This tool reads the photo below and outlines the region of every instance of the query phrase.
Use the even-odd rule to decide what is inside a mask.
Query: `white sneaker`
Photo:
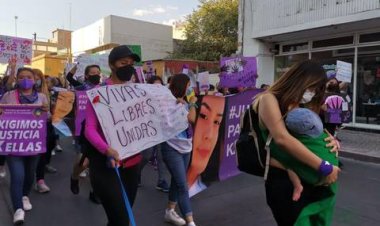
[[[5,178],[6,176],[6,171],[4,166],[0,166],[0,178]]]
[[[50,192],[50,188],[48,187],[44,181],[45,180],[39,180],[36,184],[36,190],[40,193],[45,193]]]
[[[83,171],[79,176],[79,177],[84,178],[88,176],[89,174],[89,170],[87,169]]]
[[[56,151],[58,152],[62,152],[63,150],[63,149],[58,143],[55,148]]]
[[[14,214],[13,221],[14,224],[16,225],[20,225],[24,223],[25,214],[24,210],[20,209],[17,209]]]
[[[186,225],[188,226],[195,226],[197,225],[193,222],[191,222]]]
[[[30,202],[29,198],[27,196],[23,196],[22,200],[23,204],[23,209],[26,211],[28,211],[32,209],[32,204]]]
[[[186,221],[177,214],[174,209],[166,209],[165,213],[165,217],[164,217],[166,222],[174,224],[178,226],[182,226],[186,224]]]

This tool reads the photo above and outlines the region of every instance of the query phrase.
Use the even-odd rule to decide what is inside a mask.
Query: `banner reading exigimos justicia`
[[[41,110],[41,106],[29,105],[0,105],[0,155],[25,156],[35,155],[46,152],[46,129],[47,113]]]

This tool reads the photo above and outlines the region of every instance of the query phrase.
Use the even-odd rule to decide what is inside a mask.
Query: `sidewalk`
[[[380,164],[380,134],[376,133],[364,132],[351,130],[347,130],[343,129],[338,134],[338,136],[341,141],[342,148],[341,152],[341,156],[367,162],[371,162]]]

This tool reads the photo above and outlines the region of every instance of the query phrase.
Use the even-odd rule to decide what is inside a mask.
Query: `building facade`
[[[77,30],[72,33],[72,51],[74,56],[103,46],[108,46],[110,47],[123,44],[130,45],[137,45],[141,46],[142,57],[143,61],[150,60],[163,59],[173,52],[173,31],[171,26],[147,22],[112,15],[101,19],[92,24]]]
[[[258,0],[241,0],[239,11],[239,49],[244,56],[258,56],[258,84],[271,84],[294,63],[307,59],[313,59],[321,62],[326,70],[335,70],[337,60],[351,63],[353,68],[352,80],[348,87],[348,91],[353,107],[353,120],[346,126],[380,130],[380,4],[379,0],[268,0],[264,1]]]
[[[71,41],[71,31],[61,29],[57,29],[52,32],[52,38],[47,41],[44,41],[36,40],[36,37],[34,38],[33,47],[32,46],[33,52],[33,57],[36,57],[44,54],[49,55],[63,55],[68,56],[70,55]],[[35,36],[37,35],[36,33]]]
[[[66,63],[68,62],[68,58],[64,56],[53,56],[45,54],[44,54],[33,58],[31,66],[32,68],[36,68],[42,71],[44,75],[55,76],[53,77],[61,76],[63,75]]]

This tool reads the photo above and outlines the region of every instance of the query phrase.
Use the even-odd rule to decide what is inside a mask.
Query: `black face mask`
[[[133,66],[131,65],[127,65],[119,68],[117,68],[116,73],[117,78],[122,81],[129,81],[136,72]]]
[[[87,79],[88,82],[94,85],[98,85],[100,82],[101,76],[99,75],[89,75]]]

